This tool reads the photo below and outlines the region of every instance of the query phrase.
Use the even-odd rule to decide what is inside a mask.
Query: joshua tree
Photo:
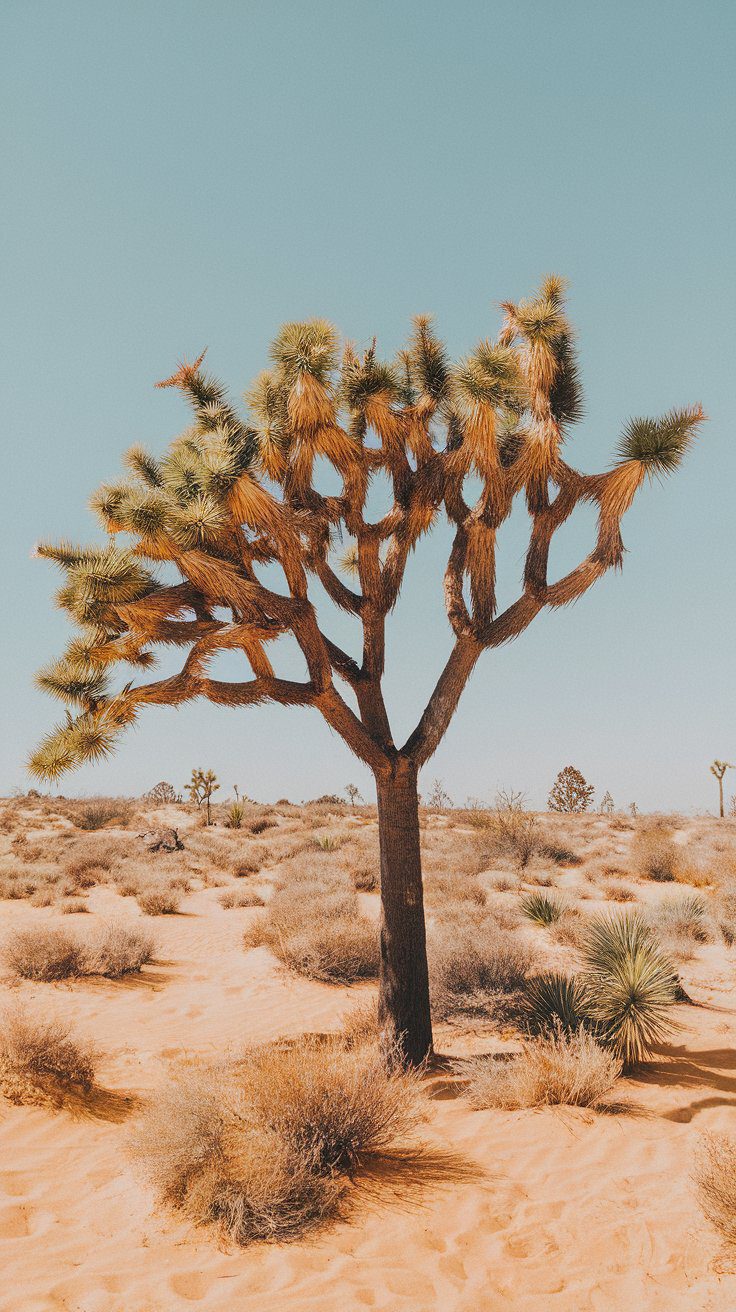
[[[602,799],[600,805],[600,810],[601,814],[605,814],[612,815],[615,809],[614,801],[610,793],[607,789]]]
[[[193,769],[190,783],[186,786],[190,796],[190,800],[200,807],[204,801],[206,805],[206,823],[208,827],[211,823],[211,799],[214,792],[218,790],[220,785],[217,781],[216,776],[212,770],[204,771],[200,769]]]
[[[587,811],[591,803],[594,792],[594,786],[587,783],[583,775],[574,767],[569,765],[559,772],[548,798],[548,806],[551,811],[570,813],[579,813]]]
[[[358,798],[363,798],[357,786],[351,783],[351,784],[346,785],[344,790],[348,797],[350,805],[354,808],[357,802]]]
[[[724,818],[724,805],[723,780],[727,769],[732,768],[736,768],[730,763],[718,760],[714,760],[710,767],[710,771],[718,781],[719,795],[719,814],[720,818]]]
[[[92,502],[111,538],[106,546],[43,545],[37,550],[67,572],[58,601],[83,628],[64,656],[40,675],[41,686],[78,709],[43,742],[30,761],[33,774],[54,780],[72,766],[106,756],[122,730],[149,704],[178,706],[199,696],[232,708],[269,703],[316,709],[376,778],[382,893],[380,1011],[383,1030],[400,1044],[406,1062],[420,1062],[432,1049],[419,836],[417,775],[441,742],[480,655],[517,637],[545,607],[566,607],[624,558],[619,522],[645,479],[677,468],[703,416],[700,407],[627,422],[613,469],[597,476],[580,474],[563,459],[563,441],[582,409],[576,362],[560,279],[548,277],[532,300],[503,305],[504,321],[496,340],[483,340],[460,363],[451,363],[428,318],[416,318],[408,346],[392,364],[379,361],[374,343],[361,355],[347,343],[338,369],[338,336],[324,320],[286,324],[271,347],[271,368],[258,377],[246,397],[251,417],[243,419],[199,359],[181,365],[161,386],[179,388],[192,406],[193,423],[160,459],[135,446],[127,455],[128,480],[103,486]],[[415,728],[403,744],[395,744],[382,692],[386,618],[397,604],[408,557],[441,517],[453,534],[443,589],[453,648]],[[518,496],[525,500],[532,524],[518,599],[499,613],[494,588],[496,536]],[[562,578],[548,580],[551,538],[582,502],[598,509],[597,539],[591,553]],[[107,678],[116,661],[147,670],[156,644],[187,649],[180,672],[140,684],[129,678],[114,692]],[[362,625],[362,653],[357,659],[336,643],[309,595],[315,579],[333,604]],[[268,655],[269,644],[287,633],[297,641],[306,662],[305,679],[281,678]],[[251,673],[237,682],[213,677],[209,663],[224,650],[238,650]],[[377,474],[392,488],[392,505],[379,519],[370,520],[368,491]],[[316,461],[330,463],[342,484],[336,494],[323,491]],[[156,563],[176,569],[180,582],[157,581]],[[481,488],[474,505],[465,499],[473,482]],[[340,542],[349,548],[343,565],[334,550]]]

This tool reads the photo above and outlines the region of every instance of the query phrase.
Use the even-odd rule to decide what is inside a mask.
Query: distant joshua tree
[[[199,697],[233,708],[266,704],[313,708],[375,775],[381,864],[381,963],[379,1009],[382,1029],[410,1063],[422,1063],[432,1048],[416,779],[445,736],[468,679],[483,654],[519,636],[545,607],[565,608],[624,558],[619,522],[647,477],[669,473],[679,465],[704,415],[699,407],[627,422],[610,472],[585,476],[564,460],[563,443],[581,412],[581,392],[562,280],[550,276],[530,301],[503,304],[505,319],[496,340],[483,339],[465,359],[453,364],[427,317],[417,317],[408,346],[391,363],[379,361],[374,341],[362,355],[346,343],[339,366],[339,335],[323,320],[286,324],[271,345],[271,366],[246,394],[251,418],[243,419],[199,359],[181,365],[161,386],[178,388],[192,405],[193,422],[160,459],[135,446],[126,456],[129,480],[102,487],[92,503],[111,538],[104,546],[42,545],[37,550],[67,573],[57,600],[82,628],[64,656],[40,674],[40,686],[76,709],[34,753],[29,767],[38,777],[55,780],[71,767],[109,755],[121,733],[148,704],[178,706]],[[386,620],[397,604],[408,559],[441,517],[449,523],[453,540],[444,577],[444,600],[454,646],[414,730],[396,745],[383,695]],[[495,589],[496,537],[519,497],[530,516],[530,536],[518,598],[499,613]],[[578,506],[594,505],[599,521],[591,553],[562,578],[548,578],[550,543]],[[337,644],[309,592],[317,580],[323,594],[363,628],[358,658]],[[179,672],[138,684],[129,674],[113,689],[108,676],[119,661],[138,671],[152,667],[157,645],[186,652]],[[284,634],[297,641],[306,662],[305,679],[279,676],[266,649]],[[222,651],[236,652],[251,672],[231,681],[215,677],[210,667]],[[369,518],[368,488],[379,475],[392,490],[392,505],[378,520]],[[340,488],[328,494],[318,485],[323,462],[333,466]],[[281,591],[264,569],[278,565]],[[467,503],[468,488],[478,486],[477,501]],[[165,582],[148,566],[165,565]],[[346,559],[335,549],[346,538]]]
[[[360,791],[356,785],[352,784],[349,784],[345,786],[344,790],[348,797],[351,806],[355,807],[359,798],[363,800]]]
[[[606,791],[600,803],[600,813],[610,815],[614,813],[615,807],[614,801],[609,791]]]
[[[208,827],[211,823],[211,799],[214,792],[218,790],[220,786],[215,775],[212,770],[204,771],[200,769],[193,769],[190,783],[186,786],[190,796],[190,800],[200,806],[206,802],[206,822]]]
[[[579,813],[587,811],[590,807],[595,789],[593,785],[588,784],[582,774],[573,766],[569,765],[559,772],[548,798],[548,806],[551,811],[570,813]]]
[[[639,812],[637,804],[634,802],[629,803],[629,811],[632,818],[636,818],[638,816]]]
[[[724,818],[724,805],[723,780],[727,769],[732,768],[736,768],[730,763],[718,760],[714,760],[710,767],[710,771],[718,781],[719,795],[719,814],[720,818]]]

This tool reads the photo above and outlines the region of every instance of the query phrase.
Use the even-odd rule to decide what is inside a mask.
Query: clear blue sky
[[[2,123],[5,186],[1,346],[6,487],[2,520],[4,652],[0,792],[28,785],[24,757],[58,715],[58,706],[33,688],[32,671],[64,647],[68,626],[50,600],[58,580],[52,565],[29,558],[35,539],[96,535],[86,498],[101,481],[117,476],[122,450],[139,440],[158,452],[187,421],[181,398],[152,386],[181,356],[209,346],[209,362],[238,396],[265,362],[268,343],[281,320],[322,315],[359,342],[376,333],[385,353],[400,345],[413,312],[432,311],[454,354],[497,329],[497,301],[524,296],[550,270],[570,279],[588,410],[567,455],[586,471],[605,467],[626,417],[701,400],[711,419],[677,479],[644,491],[624,522],[627,562],[569,610],[543,616],[511,647],[483,658],[445,741],[423,777],[441,776],[456,802],[513,784],[541,805],[558,768],[573,761],[602,792],[646,808],[706,809],[714,804],[713,756],[736,760],[734,566],[734,92],[736,6],[720,2],[510,3],[254,0],[124,0],[121,4],[3,0]],[[181,784],[199,763],[259,798],[305,797],[369,779],[314,712],[268,708],[230,712],[195,703],[177,711],[152,709],[109,763],[68,776],[66,792],[141,792],[163,777]],[[417,554],[390,638],[387,693],[399,731],[412,726],[450,647],[441,594],[443,534]],[[520,569],[524,524],[509,525],[500,566],[507,596]],[[561,568],[589,548],[591,519],[568,526],[556,559]]]

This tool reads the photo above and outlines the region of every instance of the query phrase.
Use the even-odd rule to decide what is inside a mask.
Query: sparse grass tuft
[[[225,909],[248,908],[264,906],[264,899],[255,890],[245,887],[237,887],[223,892],[218,899],[220,905]]]

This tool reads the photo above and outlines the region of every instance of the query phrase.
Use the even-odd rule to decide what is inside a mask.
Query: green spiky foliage
[[[641,915],[635,912],[626,912],[619,915],[601,916],[591,923],[583,949],[586,966],[585,983],[589,998],[588,1013],[597,1025],[600,1041],[611,1047],[628,1067],[645,1060],[655,1046],[665,1041],[678,1028],[670,1011],[677,998],[677,975],[670,961],[658,946],[652,932]]]
[[[562,1030],[568,1033],[575,1033],[583,1026],[590,1028],[589,999],[585,983],[579,976],[567,976],[557,972],[546,972],[532,977],[526,981],[524,990],[526,1010],[530,1027],[537,1031],[553,1031]]]
[[[392,359],[381,359],[374,341],[364,350],[340,343],[334,327],[322,319],[287,323],[275,337],[265,369],[248,390],[244,415],[199,359],[182,363],[160,386],[177,388],[189,406],[188,427],[162,452],[130,447],[122,478],[103,484],[91,501],[108,541],[102,545],[43,545],[38,550],[63,572],[57,602],[77,628],[65,653],[40,671],[39,685],[67,708],[66,715],[30,759],[32,773],[52,782],[79,765],[105,757],[146,705],[178,706],[197,697],[234,708],[272,703],[316,710],[374,775],[378,793],[383,938],[380,1012],[387,1036],[409,1062],[423,1062],[431,1048],[417,793],[418,773],[439,746],[479,656],[519,636],[543,609],[568,606],[624,559],[620,523],[648,473],[674,469],[703,414],[698,408],[628,425],[615,466],[601,474],[583,474],[566,463],[563,446],[582,406],[574,337],[561,280],[550,276],[529,300],[505,303],[499,331],[453,361],[428,315],[416,317],[406,346]],[[397,605],[411,554],[442,519],[453,536],[442,585],[452,651],[414,729],[403,744],[395,740],[383,691],[387,619]],[[497,540],[519,497],[529,513],[529,540],[517,598],[499,609],[495,585]],[[556,533],[579,506],[594,505],[599,522],[592,551],[563,577],[550,577],[550,547]],[[271,655],[282,636],[298,644],[307,670],[302,680],[279,677]],[[335,625],[323,626],[316,602],[327,601],[351,619],[344,632],[361,631],[355,655],[335,641]],[[179,672],[149,679],[141,675],[165,648],[183,651]],[[217,678],[213,665],[223,651],[242,662],[242,677]],[[380,478],[391,493],[386,513],[372,518],[371,487]],[[324,491],[324,464],[337,476]]]
[[[558,921],[563,913],[563,906],[558,900],[539,890],[535,890],[521,898],[519,903],[521,911],[527,918],[540,925],[548,926]]]
[[[699,405],[680,409],[672,409],[660,418],[635,418],[628,421],[624,429],[618,448],[618,454],[621,460],[639,462],[650,476],[664,475],[674,472],[680,465],[691,444],[704,417],[703,409]]]

